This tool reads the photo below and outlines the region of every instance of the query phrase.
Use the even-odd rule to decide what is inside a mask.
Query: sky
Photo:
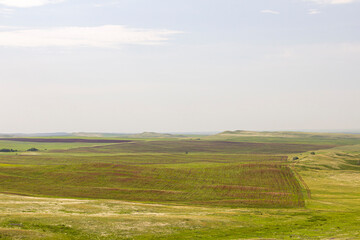
[[[198,132],[205,131],[241,130],[360,129],[360,0],[136,0],[0,0],[0,133],[70,132]]]

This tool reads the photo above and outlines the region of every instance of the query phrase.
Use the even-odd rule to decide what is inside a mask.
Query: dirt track
[[[38,138],[0,138],[0,140],[9,141],[29,142],[49,143],[116,143],[129,142],[133,142],[129,140],[116,140],[96,139],[70,139],[64,138],[64,139]]]

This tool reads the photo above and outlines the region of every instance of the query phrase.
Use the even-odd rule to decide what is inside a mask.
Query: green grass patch
[[[231,164],[227,166],[223,166],[196,168],[157,168],[146,166],[134,166],[99,163],[95,164],[72,165],[37,167],[39,166],[13,167],[0,167],[0,192],[8,192],[44,196],[112,199],[134,201],[173,203],[203,205],[234,206],[285,207],[304,207],[304,201],[300,185],[291,171],[285,164],[273,163]]]
[[[39,148],[40,152],[32,153],[0,153],[0,213],[0,239],[189,239],[360,239],[358,226],[360,211],[360,186],[359,169],[360,145],[350,145],[327,149],[327,144],[344,144],[357,141],[353,135],[292,134],[261,136],[240,136],[253,142],[270,141],[264,144],[231,143],[224,138],[218,141],[152,139],[137,141],[131,146],[120,144],[93,145],[86,143],[50,143],[54,146],[47,151],[30,143],[13,143],[26,149],[33,147]],[[15,149],[14,145],[4,147]],[[306,188],[312,193],[309,197]],[[291,161],[296,156],[300,159]]]
[[[335,147],[335,145],[302,144],[280,143],[259,143],[241,142],[219,141],[203,141],[181,140],[176,141],[136,141],[124,143],[93,147],[83,147],[66,150],[55,150],[52,152],[67,153],[91,153],[95,154],[114,153],[212,153],[241,154],[284,154],[304,152],[308,151]]]

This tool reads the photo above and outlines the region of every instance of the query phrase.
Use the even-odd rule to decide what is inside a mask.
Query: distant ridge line
[[[130,140],[119,140],[99,139],[79,139],[75,138],[71,139],[65,138],[67,139],[59,139],[41,138],[0,138],[0,140],[9,141],[31,142],[37,142],[56,143],[74,143],[78,142],[83,143],[114,143],[133,142]]]

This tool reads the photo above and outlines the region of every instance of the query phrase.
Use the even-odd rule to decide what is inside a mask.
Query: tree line
[[[18,150],[5,148],[1,148],[3,149],[0,149],[0,152],[18,152]],[[35,148],[31,148],[27,150],[25,151],[39,151],[39,149]]]

